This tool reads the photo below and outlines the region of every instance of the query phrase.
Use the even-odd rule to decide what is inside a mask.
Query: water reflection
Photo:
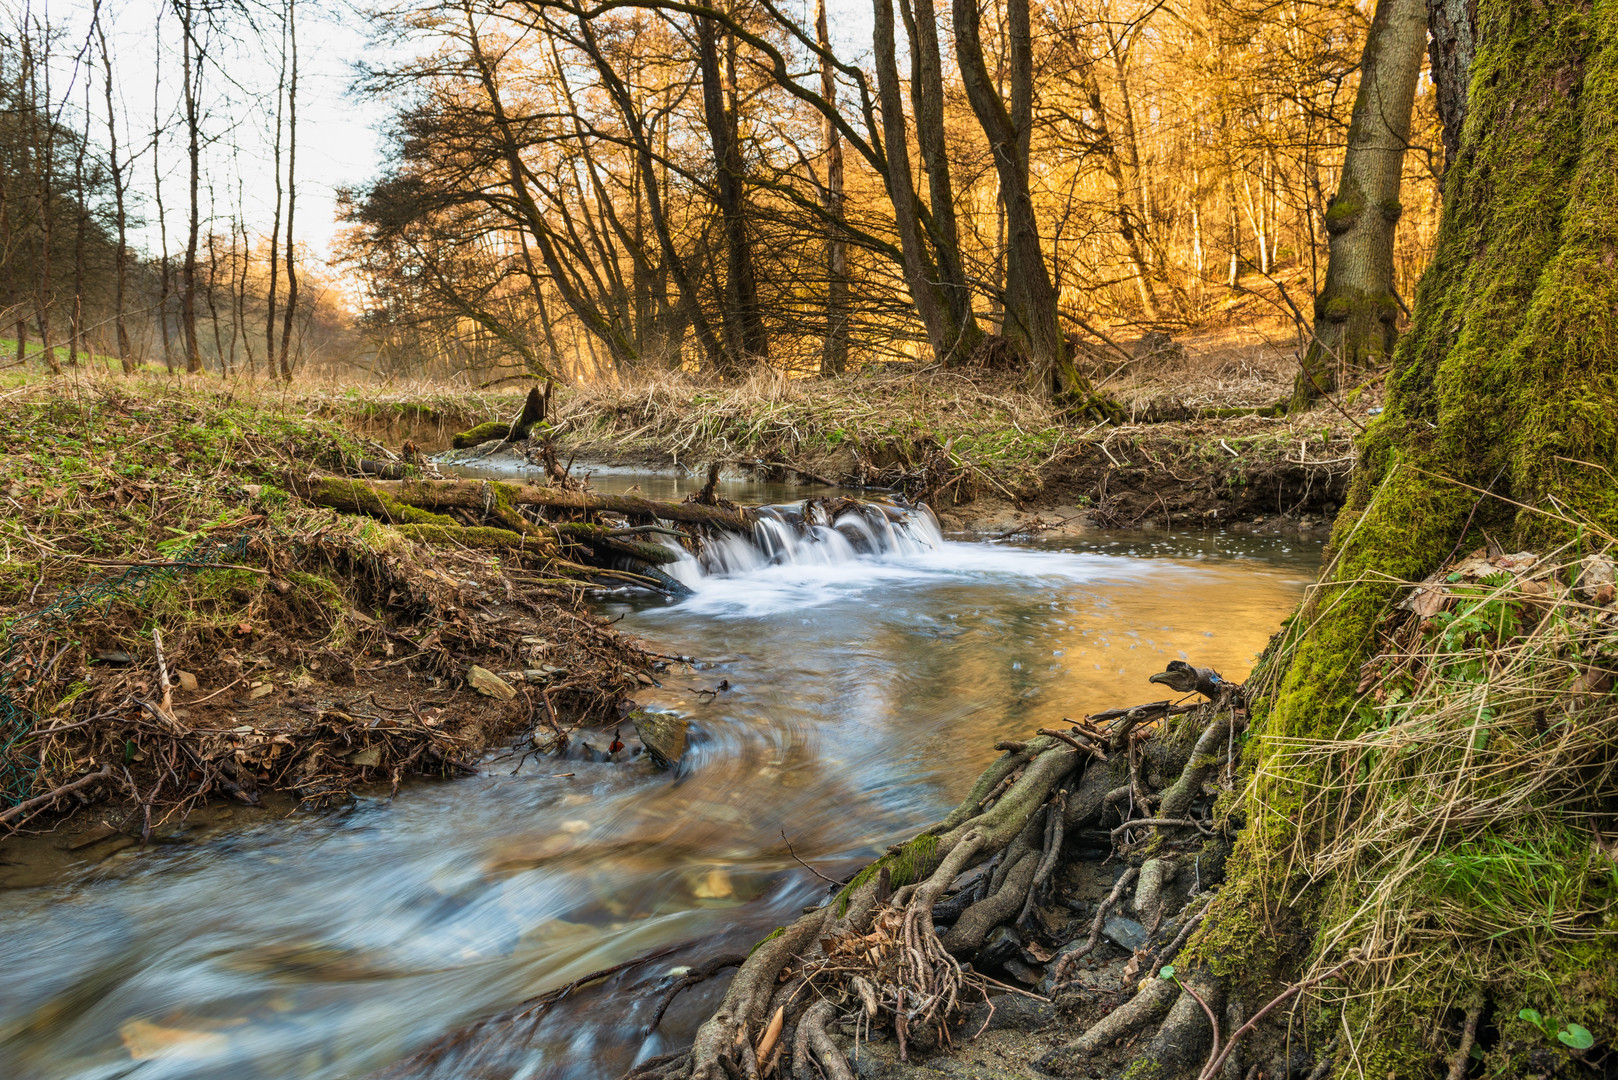
[[[189,842],[79,865],[52,883],[1,892],[8,971],[0,987],[0,1075],[10,1078],[352,1077],[389,1064],[461,1025],[566,981],[670,943],[752,940],[824,893],[823,887],[787,855],[784,832],[801,857],[835,871],[938,818],[993,753],[992,742],[1074,714],[1156,697],[1144,678],[1179,656],[1239,678],[1312,575],[1319,548],[1278,542],[1144,535],[1024,545],[958,543],[835,565],[787,564],[704,580],[684,603],[621,599],[608,606],[626,627],[671,651],[713,659],[714,668],[673,673],[643,703],[689,715],[697,732],[689,770],[679,781],[640,765],[503,761],[476,779],[408,786],[395,801],[220,830],[198,825]],[[701,993],[671,1013],[660,1035],[642,1040],[640,1004],[612,1013],[555,1011],[533,1022],[495,1024],[437,1065],[415,1065],[413,1075],[597,1077],[688,1037],[703,1011]],[[683,953],[625,976],[625,986],[655,986]]]

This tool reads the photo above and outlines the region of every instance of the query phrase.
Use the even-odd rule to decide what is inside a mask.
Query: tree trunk
[[[1210,923],[1275,927],[1267,898],[1298,897],[1279,851],[1294,840],[1289,813],[1316,797],[1320,775],[1273,767],[1276,753],[1320,739],[1350,740],[1382,714],[1355,710],[1361,666],[1377,648],[1377,624],[1402,589],[1440,567],[1450,554],[1495,539],[1509,551],[1618,529],[1618,306],[1618,169],[1618,6],[1610,0],[1497,0],[1474,25],[1476,47],[1464,125],[1449,175],[1434,258],[1419,285],[1412,324],[1396,349],[1386,411],[1365,434],[1347,505],[1335,525],[1329,581],[1312,595],[1275,651],[1278,683],[1273,697],[1252,703],[1252,733],[1259,757],[1243,808],[1252,814]],[[1425,1074],[1404,1041],[1422,1019],[1415,1013],[1364,1031],[1354,1050],[1360,1060],[1397,1063],[1400,1076]],[[1292,946],[1237,932],[1214,941],[1222,968],[1259,978]],[[1609,937],[1599,946],[1547,957],[1535,985],[1564,988],[1614,964]],[[1305,896],[1293,901],[1297,911],[1318,912]]]
[[[844,167],[841,133],[831,119],[822,116],[822,136],[826,157],[826,175],[821,194],[823,206],[830,223],[826,243],[827,297],[826,308],[826,327],[823,339],[820,372],[821,377],[834,377],[846,371],[850,334],[847,241],[838,230],[843,219]],[[837,91],[835,72],[829,57],[831,47],[825,0],[816,0],[815,26],[817,43],[829,56],[821,58],[821,94],[828,104],[835,106]]]
[[[1425,0],[1380,0],[1369,31],[1338,192],[1324,219],[1330,236],[1328,263],[1323,287],[1314,304],[1314,333],[1294,388],[1292,408],[1303,408],[1320,395],[1331,393],[1349,374],[1375,366],[1391,353],[1397,337],[1398,306],[1393,293],[1393,238],[1402,209],[1399,197],[1404,154],[1408,140],[1414,96],[1422,64],[1426,35]]]
[[[275,130],[273,145],[274,192],[275,196],[267,262],[268,276],[265,334],[266,350],[266,378],[273,379],[276,375],[275,327],[276,323],[280,226],[283,201],[282,161],[283,113],[288,54],[287,34],[290,11],[289,6],[282,11],[280,63],[276,93]]]
[[[187,245],[182,272],[181,318],[187,372],[198,373],[203,369],[196,323],[197,260],[199,233],[201,224],[199,194],[200,168],[200,126],[198,88],[200,57],[194,55],[194,12],[191,0],[178,7],[181,15],[183,100],[188,141],[189,181],[188,185],[189,205]]]
[[[1427,0],[1430,72],[1436,89],[1437,109],[1442,127],[1446,171],[1453,164],[1466,114],[1470,70],[1475,50],[1473,25],[1475,0]]]
[[[900,0],[900,11],[905,20],[912,62],[911,94],[917,145],[928,180],[928,208],[921,220],[931,240],[937,272],[938,292],[951,324],[960,328],[956,345],[946,362],[965,362],[976,349],[982,337],[976,322],[961,250],[944,119],[944,93],[936,11],[931,0],[908,0]]]
[[[716,201],[721,214],[727,267],[723,287],[728,366],[769,356],[769,341],[762,319],[748,227],[744,172],[733,89],[727,104],[726,83],[720,65],[717,46],[718,22],[701,16],[696,21],[704,119],[711,143],[715,170]],[[731,378],[741,373],[739,368],[723,372]]]
[[[1008,237],[1006,335],[1029,362],[1031,386],[1037,392],[1070,400],[1085,413],[1112,419],[1120,415],[1116,404],[1099,397],[1074,365],[1059,326],[1057,296],[1045,263],[1031,194],[1027,147],[1032,115],[1031,33],[1028,0],[1007,0],[1007,16],[1011,79],[1011,106],[1009,112],[987,70],[979,27],[979,14],[975,0],[953,0],[958,65],[969,100],[990,145],[1006,207]]]
[[[35,56],[28,35],[23,38],[23,77],[27,82],[28,101],[31,113],[29,127],[32,142],[31,149],[35,170],[35,208],[39,241],[39,258],[37,262],[34,295],[35,323],[40,335],[41,356],[50,374],[61,374],[61,367],[51,344],[52,263],[56,170],[56,127],[50,89],[51,59],[49,52],[50,37],[48,33],[42,35],[43,56]],[[19,353],[23,337],[19,333]]]
[[[113,91],[113,69],[104,31],[97,6],[93,20],[104,71],[104,87],[108,134],[108,161],[115,203],[116,246],[114,260],[114,322],[118,354],[123,374],[133,374],[136,368],[125,318],[125,300],[128,261],[127,220],[125,197],[126,185],[119,156],[117,122]]]
[[[945,364],[957,356],[970,333],[955,320],[938,284],[939,273],[922,228],[922,204],[916,192],[909,154],[909,139],[897,67],[892,0],[873,0],[873,47],[887,163],[886,180],[900,242],[907,285],[936,360]]]
[[[290,382],[292,375],[290,344],[298,299],[298,286],[294,232],[296,189],[296,172],[297,122],[296,99],[298,75],[297,31],[295,17],[295,0],[286,0],[287,35],[290,52],[290,70],[287,88],[287,121],[288,155],[286,194],[285,266],[287,282],[287,296],[283,314],[279,358],[279,373],[283,382]]]

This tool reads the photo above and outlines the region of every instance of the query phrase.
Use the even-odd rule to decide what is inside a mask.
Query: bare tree
[[[126,199],[128,184],[119,154],[118,121],[114,98],[114,81],[112,57],[107,43],[99,0],[93,8],[92,19],[103,67],[108,149],[107,159],[114,199],[116,238],[113,290],[115,336],[120,363],[124,374],[133,374],[136,368],[126,320],[126,296],[129,256]]]
[[[298,57],[295,0],[286,0],[286,20],[290,57],[290,74],[287,86],[288,132],[288,154],[286,196],[286,230],[285,234],[287,295],[283,318],[278,366],[281,379],[290,383],[292,372],[289,350],[298,299],[298,282],[294,233],[294,222],[296,202],[296,172],[297,118],[296,102],[298,75]]]
[[[826,162],[822,198],[829,224],[826,243],[827,290],[826,319],[820,374],[829,377],[843,374],[847,365],[850,338],[849,275],[847,242],[840,230],[844,212],[844,168],[841,133],[830,119],[823,116],[820,121]],[[816,0],[815,22],[816,40],[823,54],[820,58],[822,98],[834,109],[837,104],[836,71],[830,59],[831,49],[825,0]]]
[[[174,5],[180,18],[183,103],[187,139],[189,208],[187,242],[181,277],[181,324],[187,372],[201,373],[203,366],[196,325],[197,261],[201,220],[199,194],[200,172],[200,83],[203,64],[203,50],[197,34],[194,0],[180,0]]]

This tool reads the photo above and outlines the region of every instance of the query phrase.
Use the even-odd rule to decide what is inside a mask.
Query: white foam
[[[697,556],[680,550],[680,560],[663,568],[693,591],[679,607],[717,617],[760,617],[816,607],[841,600],[856,600],[873,587],[987,578],[1050,579],[1068,584],[1129,575],[1126,561],[1088,554],[1021,549],[989,544],[945,541],[930,510],[871,503],[827,521],[820,504],[812,502],[796,506],[761,508],[752,537],[730,534],[708,539]]]

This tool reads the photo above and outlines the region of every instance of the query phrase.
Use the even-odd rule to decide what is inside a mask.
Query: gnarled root
[[[1146,981],[1134,997],[1091,1027],[1075,1042],[1051,1052],[1035,1062],[1036,1068],[1055,1076],[1079,1076],[1087,1067],[1090,1056],[1113,1041],[1130,1034],[1154,1021],[1175,1003],[1178,990],[1172,980],[1152,979]]]
[[[942,1032],[959,1006],[959,990],[969,977],[954,956],[977,949],[989,928],[1017,916],[1047,855],[1038,841],[1052,834],[1044,828],[1052,794],[1086,755],[1056,739],[1041,737],[1006,755],[988,770],[957,810],[938,826],[861,873],[836,898],[760,944],[741,967],[714,1015],[701,1028],[680,1074],[696,1080],[725,1080],[758,1069],[756,1049],[777,1008],[794,1032],[792,1054],[794,1069],[811,1054],[828,1076],[852,1075],[825,1029],[859,972],[858,998],[892,1016],[902,1045],[910,1029]],[[988,897],[967,908],[943,941],[932,925],[933,905],[963,872],[1013,848],[1018,857],[1003,859]],[[887,883],[898,887],[886,904],[880,898],[885,869]],[[795,985],[793,994],[780,993],[781,983],[814,985]]]
[[[810,1057],[811,1051],[829,1080],[855,1080],[846,1059],[830,1037],[826,1027],[835,1014],[835,1008],[830,1001],[821,1000],[810,1006],[804,1013],[798,1024],[792,1071],[795,1077],[806,1078],[816,1075]]]
[[[915,1046],[946,1042],[966,988],[987,994],[990,982],[962,962],[977,955],[996,926],[1030,924],[1038,897],[1055,876],[1065,840],[1083,847],[1107,836],[1107,828],[1081,833],[1112,806],[1122,818],[1151,813],[1142,756],[1128,731],[1142,723],[1191,711],[1162,702],[1103,715],[1117,722],[1110,733],[1084,727],[999,746],[1007,752],[980,775],[969,794],[944,820],[860,872],[833,900],[765,940],[742,965],[718,1009],[699,1031],[689,1057],[658,1066],[657,1080],[724,1080],[755,1075],[852,1078],[852,1070],[828,1029],[843,1009],[867,1026],[891,1025],[902,1061]],[[1217,1034],[1206,1007],[1223,1009],[1223,987],[1208,975],[1183,975],[1186,983],[1147,977],[1136,996],[1038,1066],[1057,1075],[1076,1075],[1096,1050],[1165,1016],[1148,1051],[1176,1071],[1195,1070]],[[1226,697],[1203,712],[1207,722],[1188,757],[1183,739],[1145,753],[1157,770],[1176,777],[1155,816],[1140,822],[1139,829],[1205,824],[1185,819],[1205,782],[1226,758],[1232,720]],[[1093,918],[1088,939],[1051,973],[1057,981],[1099,943],[1106,918],[1128,897],[1155,932],[1177,864],[1162,855],[1125,870]],[[1168,955],[1182,944],[1195,917],[1189,911]],[[934,920],[951,925],[940,934]]]

